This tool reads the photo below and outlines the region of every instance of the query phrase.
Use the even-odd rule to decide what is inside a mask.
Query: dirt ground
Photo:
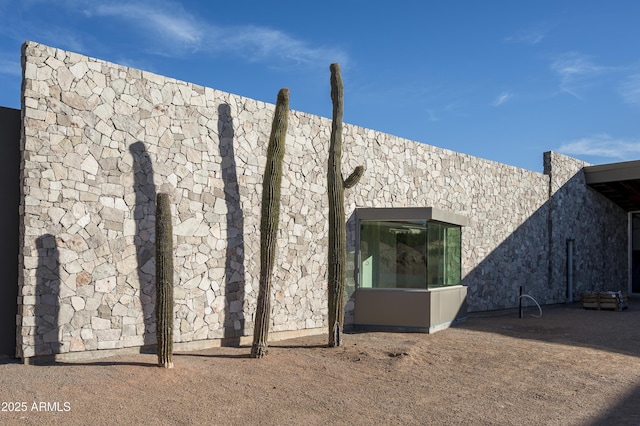
[[[515,311],[470,316],[468,320],[452,328],[431,335],[414,333],[348,333],[341,348],[326,348],[326,336],[313,336],[272,343],[267,357],[257,360],[248,358],[249,347],[227,347],[175,354],[175,370],[157,368],[155,354],[141,354],[90,361],[36,366],[5,362],[0,365],[0,424],[151,424],[155,425],[202,424],[298,424],[465,424],[640,425],[640,301],[632,301],[624,312],[585,310],[576,304],[544,306],[542,318],[533,318],[538,308],[529,308],[521,320]]]

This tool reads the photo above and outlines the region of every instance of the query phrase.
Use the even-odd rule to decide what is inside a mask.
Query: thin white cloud
[[[467,114],[461,111],[467,106],[468,102],[466,99],[458,99],[450,102],[444,106],[443,111],[450,113],[453,113],[459,115],[466,116]]]
[[[426,112],[428,117],[428,121],[431,122],[436,122],[440,121],[440,118],[439,118],[436,110],[432,109],[427,109]]]
[[[508,92],[503,92],[505,93],[500,94],[495,100],[490,103],[491,106],[496,107],[497,107],[503,104],[509,100],[513,97],[513,94]]]
[[[626,103],[637,106],[640,106],[640,74],[635,74],[628,77],[626,81],[621,84],[618,91],[620,95]]]
[[[593,61],[591,56],[582,54],[575,52],[570,52],[559,56],[552,62],[551,67],[552,71],[556,73],[560,79],[560,90],[582,100],[581,92],[589,86],[595,83],[596,77],[600,77],[606,74],[621,70],[622,68],[610,67],[597,64]]]
[[[427,116],[428,122],[437,122],[450,119],[452,117],[466,117],[469,115],[466,111],[469,102],[465,99],[454,99],[448,103],[443,106],[433,108],[433,107],[425,109]]]
[[[274,57],[300,64],[320,64],[324,66],[332,62],[338,62],[345,66],[347,62],[347,54],[337,49],[322,47],[313,47],[280,31],[264,27],[250,26],[241,26],[239,27],[216,27],[216,31],[212,32],[213,36],[210,45],[213,52],[234,52],[250,61],[263,61]]]
[[[560,77],[560,90],[582,100],[582,94],[593,85],[607,85],[609,90],[616,91],[625,103],[635,106],[640,106],[640,72],[637,64],[614,66],[606,66],[595,63],[590,56],[572,52],[557,57],[551,64],[551,69]]]
[[[44,29],[34,30],[34,32],[38,38],[34,41],[39,41],[43,40],[56,46],[62,48],[76,52],[85,52],[86,50],[82,41],[82,37],[78,34],[63,27],[52,26]]]
[[[87,16],[111,17],[126,21],[130,25],[139,29],[148,34],[153,34],[154,38],[158,37],[166,43],[170,41],[174,47],[188,48],[194,50],[198,50],[202,43],[204,30],[204,25],[198,22],[189,14],[176,5],[172,5],[172,10],[163,10],[161,1],[157,4],[133,3],[121,3],[101,4],[95,3],[88,3],[84,11]]]
[[[17,61],[6,60],[0,59],[0,74],[21,77],[22,71],[20,63]]]
[[[557,26],[558,22],[548,21],[542,21],[540,22],[536,22],[517,31],[513,34],[504,38],[504,42],[531,45],[535,45],[543,41],[552,30]]]
[[[564,143],[558,149],[559,152],[576,155],[585,155],[612,158],[623,160],[630,160],[640,158],[640,139],[636,140],[629,140],[615,139],[606,134],[601,134]]]
[[[325,65],[332,62],[338,62],[345,67],[348,61],[347,55],[339,49],[315,46],[275,29],[251,25],[239,26],[228,26],[216,25],[196,17],[184,9],[181,5],[171,1],[142,2],[130,3],[119,0],[106,3],[82,1],[83,11],[87,17],[113,18],[125,22],[128,27],[145,35],[148,50],[156,54],[180,56],[187,52],[207,52],[214,55],[230,54],[248,61],[265,63],[271,66],[293,65]],[[67,5],[76,3],[72,0]]]
[[[588,55],[582,55],[578,53],[572,52],[563,55],[555,60],[552,65],[552,69],[563,77],[571,78],[577,76],[588,75],[599,72],[605,68],[593,63]]]
[[[510,36],[505,37],[504,41],[508,43],[514,43],[531,45],[535,45],[541,42],[545,37],[548,30],[535,28],[537,29],[528,29],[520,31]]]
[[[138,58],[134,59],[129,57],[119,56],[114,59],[115,63],[128,67],[145,70],[151,72],[157,72],[153,64],[147,61],[138,59]]]
[[[0,25],[0,35],[15,42],[20,43],[29,40],[48,44],[77,52],[84,52],[84,46],[82,40],[87,38],[86,34],[79,33],[71,29],[67,26],[59,26],[47,21],[46,25],[41,22],[28,20],[23,19],[23,13],[16,13],[16,16],[11,19],[4,25]],[[24,8],[25,4],[19,5]]]
[[[537,44],[543,40],[546,34],[539,32],[533,31],[524,33],[526,32],[516,34],[505,38],[506,42],[527,44],[529,45],[533,45]]]
[[[452,117],[467,117],[469,114],[465,110],[467,103],[466,101],[459,101],[455,100],[441,107],[431,108],[427,108],[424,110],[426,114],[428,122],[438,122],[444,120],[448,120]]]

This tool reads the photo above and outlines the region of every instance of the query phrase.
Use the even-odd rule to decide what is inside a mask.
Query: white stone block
[[[101,350],[106,349],[118,349],[123,347],[123,342],[121,341],[98,341],[97,348],[97,349]]]
[[[133,254],[122,260],[116,263],[117,271],[121,274],[126,276],[135,271],[138,265],[137,255]]]
[[[101,303],[101,302],[100,298],[94,297],[88,297],[85,302],[85,306],[84,309],[90,312],[95,311],[97,310]]]
[[[106,330],[99,330],[95,332],[95,334],[98,340],[98,342],[103,341],[115,341],[119,340],[121,334],[121,330],[119,329],[110,329]]]
[[[93,330],[109,330],[111,327],[111,321],[108,319],[106,319],[98,317],[92,317],[91,320],[91,325]]]
[[[136,233],[136,229],[137,227],[136,222],[137,221],[129,219],[124,220],[123,231],[124,236],[134,236]]]
[[[85,171],[90,174],[93,175],[97,175],[100,167],[98,163],[94,157],[90,154],[89,154],[81,164],[81,170]]]
[[[28,296],[23,296],[22,299],[22,304],[25,305],[34,305],[37,303],[37,299],[36,296],[32,295]]]
[[[144,344],[144,337],[141,335],[136,335],[132,336],[124,336],[122,340],[122,343],[124,347],[134,347],[143,346]]]
[[[84,61],[80,61],[82,62],[78,62],[70,67],[69,70],[73,75],[76,79],[82,79],[88,70],[88,67],[86,62]]]
[[[96,281],[95,286],[95,291],[97,292],[110,293],[116,286],[116,279],[115,275],[110,277],[104,278]]]
[[[36,325],[36,320],[35,316],[23,316],[22,319],[22,326],[27,327],[35,327]]]
[[[116,303],[113,308],[112,311],[112,315],[115,317],[122,317],[127,316],[128,312],[128,308],[119,303]]]
[[[69,346],[69,351],[71,352],[75,352],[82,351],[86,350],[84,343],[80,337],[72,337]]]
[[[209,235],[209,227],[204,223],[202,218],[193,217],[186,220],[174,227],[174,234],[178,236],[192,236],[201,237]]]

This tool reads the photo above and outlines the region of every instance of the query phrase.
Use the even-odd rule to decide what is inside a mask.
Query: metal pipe
[[[537,301],[531,296],[527,294],[522,294],[520,297],[520,299],[524,298],[528,298],[532,300],[535,303],[539,310],[539,314],[538,315],[532,314],[530,314],[534,317],[538,318],[542,317],[542,311],[541,307]]]
[[[519,291],[519,318],[522,319],[523,317],[523,308],[522,304],[523,288],[524,287],[520,286]]]
[[[574,299],[574,239],[567,239],[567,296],[566,303],[573,303]]]

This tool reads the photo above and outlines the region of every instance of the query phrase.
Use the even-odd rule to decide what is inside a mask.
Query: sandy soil
[[[256,360],[248,358],[250,347],[218,348],[175,355],[175,370],[155,368],[156,355],[143,354],[90,361],[36,366],[6,362],[0,365],[0,424],[375,424],[540,424],[583,425],[640,424],[640,300],[623,312],[582,310],[578,305],[544,306],[542,319],[529,316],[538,309],[530,308],[525,319],[517,319],[517,312],[470,317],[466,322],[436,334],[392,333],[370,333],[348,334],[341,348],[326,348],[326,336],[314,336],[273,343],[266,358]]]

